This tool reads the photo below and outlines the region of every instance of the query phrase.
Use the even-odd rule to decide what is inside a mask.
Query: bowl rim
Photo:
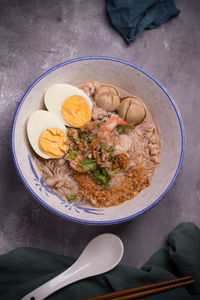
[[[184,127],[182,119],[179,111],[177,106],[175,102],[166,89],[156,78],[142,68],[128,61],[117,58],[106,56],[85,56],[68,60],[58,64],[45,72],[36,79],[29,87],[21,99],[17,107],[13,120],[11,132],[11,145],[13,161],[18,174],[21,180],[26,188],[33,196],[33,197],[49,210],[54,213],[64,218],[75,222],[84,224],[89,225],[111,225],[128,221],[133,219],[139,216],[148,211],[160,202],[163,197],[169,192],[173,185],[180,171],[183,161],[185,149],[185,138]],[[63,66],[82,61],[86,61],[87,60],[106,60],[115,62],[123,64],[131,67],[139,71],[149,77],[153,82],[157,84],[166,95],[173,107],[177,116],[180,128],[181,134],[181,153],[178,165],[175,173],[169,185],[159,197],[151,204],[147,207],[142,210],[127,217],[122,218],[109,221],[99,221],[85,220],[78,218],[70,216],[60,212],[49,205],[38,196],[32,189],[28,183],[23,175],[18,163],[15,151],[15,146],[14,142],[16,122],[21,108],[27,96],[33,88],[38,82],[51,73],[57,69]]]

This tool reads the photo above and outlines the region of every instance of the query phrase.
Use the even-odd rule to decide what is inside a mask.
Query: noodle
[[[66,197],[66,195],[73,195],[78,193],[78,185],[76,181],[72,179],[70,167],[65,163],[64,165],[60,166],[59,165],[59,159],[54,159],[44,160],[36,158],[35,159],[36,165],[43,175],[45,184],[53,188],[60,195],[64,197]]]

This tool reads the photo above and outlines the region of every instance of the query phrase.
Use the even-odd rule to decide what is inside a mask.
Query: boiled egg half
[[[63,83],[59,83],[53,85],[49,87],[45,93],[44,98],[45,105],[48,111],[56,115],[60,120],[64,124],[70,126],[79,128],[80,127],[87,123],[91,120],[92,112],[92,102],[90,98],[83,91],[76,87],[68,84]]]
[[[39,110],[32,113],[28,120],[27,125],[27,133],[29,141],[32,147],[37,154],[41,157],[45,159],[54,158],[59,158],[63,156],[69,149],[69,141],[66,135],[66,129],[64,125],[55,115],[50,112],[42,110]]]

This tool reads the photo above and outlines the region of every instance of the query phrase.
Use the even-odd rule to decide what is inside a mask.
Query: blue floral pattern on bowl
[[[39,192],[44,193],[48,196],[51,194],[57,197],[61,202],[61,204],[65,206],[68,210],[72,210],[79,214],[82,210],[83,211],[86,213],[98,215],[104,215],[104,209],[99,209],[87,207],[83,207],[71,202],[72,201],[66,201],[60,196],[51,188],[45,184],[43,177],[39,177],[33,165],[32,160],[30,155],[28,155],[28,159],[30,167],[34,176],[35,185],[39,190]]]

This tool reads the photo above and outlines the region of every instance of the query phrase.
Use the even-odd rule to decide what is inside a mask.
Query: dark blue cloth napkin
[[[173,0],[107,0],[107,12],[112,24],[122,36],[126,42],[130,43],[135,41],[136,37],[145,29],[152,29],[157,27],[171,18],[178,16],[180,12],[176,7]]]

